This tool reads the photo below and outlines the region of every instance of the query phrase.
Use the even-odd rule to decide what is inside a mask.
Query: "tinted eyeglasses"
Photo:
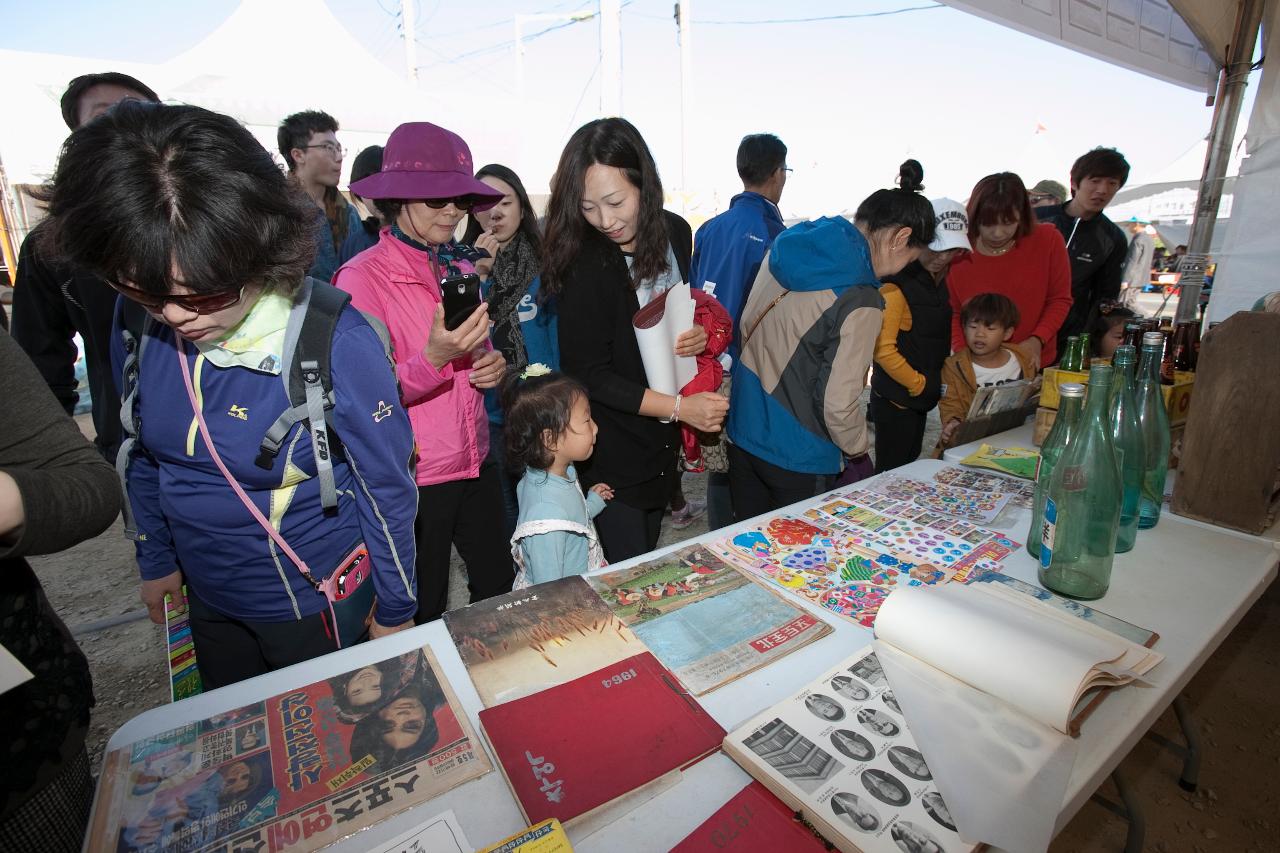
[[[244,284],[234,289],[207,294],[191,294],[179,296],[156,296],[140,289],[113,281],[106,280],[110,286],[129,299],[154,312],[161,312],[167,304],[174,304],[185,310],[204,315],[227,309],[239,302],[243,296]]]
[[[460,211],[469,211],[477,202],[476,198],[468,196],[460,196],[458,197],[439,199],[421,199],[420,201],[428,207],[434,209],[442,209],[451,203]]]

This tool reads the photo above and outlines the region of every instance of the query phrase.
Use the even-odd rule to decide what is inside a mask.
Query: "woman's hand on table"
[[[679,415],[680,421],[702,432],[712,433],[720,431],[729,407],[728,399],[715,392],[703,392],[682,398]]]
[[[165,606],[164,601],[166,594],[171,594],[177,601],[182,595],[182,575],[180,569],[173,572],[161,578],[150,580],[143,580],[141,587],[141,599],[147,608],[149,617],[154,624],[165,625]]]
[[[368,623],[369,631],[369,637],[371,640],[376,639],[403,631],[408,629],[414,627],[414,620],[410,619],[400,624],[394,626],[388,627],[382,625],[375,619],[370,619]]]
[[[674,351],[677,356],[696,356],[702,354],[706,347],[708,340],[708,334],[702,326],[696,326],[683,333],[677,338]]]
[[[489,328],[488,307],[487,303],[482,301],[467,319],[452,331],[445,328],[445,315],[443,305],[438,305],[434,316],[432,330],[427,344],[423,351],[423,355],[438,371],[455,358],[469,354],[486,340]]]
[[[499,244],[497,239],[491,232],[486,230],[476,237],[474,248],[486,250],[489,254],[488,258],[477,259],[474,264],[475,272],[485,279],[489,277],[493,268],[496,256],[499,250]]]
[[[477,350],[473,355],[472,367],[470,375],[470,383],[476,388],[482,390],[494,387],[500,382],[506,368],[506,364],[504,356],[496,350]]]

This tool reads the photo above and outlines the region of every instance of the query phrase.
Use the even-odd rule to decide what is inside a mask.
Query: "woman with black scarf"
[[[490,163],[478,171],[475,177],[503,194],[503,199],[490,209],[470,214],[463,242],[487,251],[491,257],[477,260],[474,267],[484,280],[492,321],[491,338],[493,346],[503,354],[510,369],[522,372],[528,364],[541,363],[556,371],[560,367],[554,299],[540,292],[541,237],[537,218],[521,180],[509,167]],[[490,425],[490,456],[499,466],[504,493],[507,536],[513,535],[519,509],[514,488],[524,471],[506,471],[504,456],[504,421],[495,390],[485,393]]]

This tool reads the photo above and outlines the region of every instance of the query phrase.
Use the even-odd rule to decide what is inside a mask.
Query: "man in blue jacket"
[[[785,228],[778,206],[789,170],[786,165],[787,147],[776,135],[762,133],[745,136],[738,147],[736,166],[744,187],[743,192],[733,197],[728,210],[703,224],[696,233],[690,272],[690,284],[714,296],[727,310],[734,322],[734,339],[728,351],[730,360],[738,357],[740,333],[739,321],[762,261],[766,258],[773,241]],[[727,474],[712,472],[708,481],[708,525],[713,531],[733,521]]]

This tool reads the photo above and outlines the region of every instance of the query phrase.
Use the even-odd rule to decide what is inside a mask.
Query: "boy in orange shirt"
[[[972,297],[961,309],[960,323],[967,347],[947,358],[942,370],[943,396],[939,404],[940,417],[943,425],[939,448],[948,446],[957,429],[965,419],[978,388],[1035,377],[1035,372],[1028,357],[1017,347],[1007,343],[1020,319],[1017,307],[1009,297],[995,293],[983,293]]]

